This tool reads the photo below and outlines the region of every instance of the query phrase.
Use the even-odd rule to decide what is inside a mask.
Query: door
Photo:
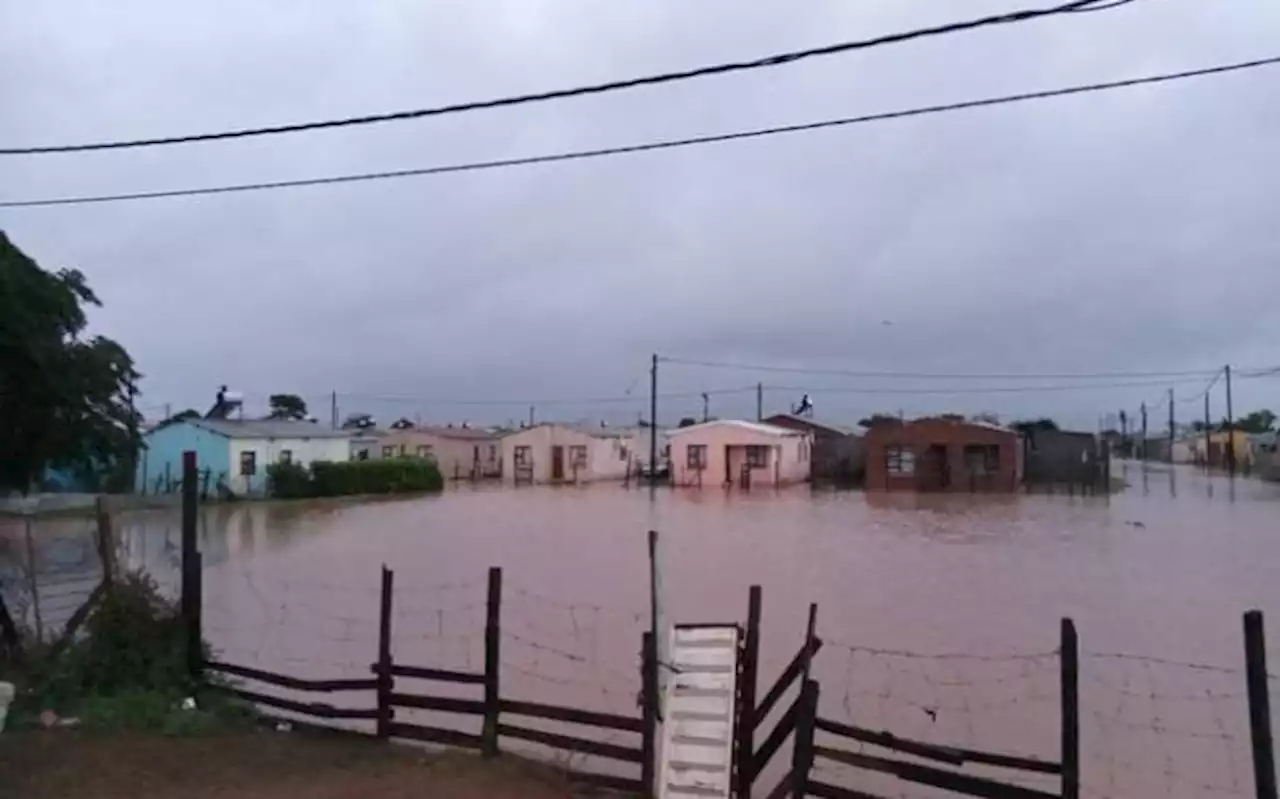
[[[948,459],[948,448],[941,444],[933,444],[927,448],[919,474],[919,488],[923,490],[946,490],[950,485],[950,471]]]
[[[557,481],[564,479],[564,447],[556,444],[551,451],[551,479]]]

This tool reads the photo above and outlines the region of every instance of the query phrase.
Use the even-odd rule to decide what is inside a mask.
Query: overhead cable
[[[672,357],[659,357],[659,362],[682,365],[743,371],[840,376],[859,378],[874,378],[983,380],[1084,379],[1099,380],[1113,378],[1197,377],[1212,374],[1213,370],[1167,371],[1123,371],[1084,373],[939,373],[923,372],[854,370],[777,366]]]
[[[775,54],[757,58],[556,90],[379,114],[204,133],[85,143],[0,148],[0,155],[29,155],[125,149],[243,138],[400,121],[596,94],[723,74],[778,66],[816,57],[823,57],[869,48],[998,25],[1024,22],[1043,17],[1104,6],[1103,0],[1074,0],[1053,7],[1022,10],[957,22],[882,35],[870,38]]]
[[[0,201],[0,208],[37,207],[91,204],[322,186],[499,169],[597,158],[720,143],[905,118],[1181,80],[1280,64],[1280,56],[1178,72],[994,97],[789,125],[601,148],[423,167],[298,179],[163,190],[81,195],[34,199]]]

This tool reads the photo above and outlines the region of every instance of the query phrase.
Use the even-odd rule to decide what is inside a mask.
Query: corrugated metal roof
[[[814,427],[821,428],[842,435],[862,435],[866,432],[866,428],[860,425],[845,425],[793,414],[776,414],[768,418],[787,419]]]
[[[779,437],[803,436],[805,433],[791,429],[763,423],[740,420],[721,419],[709,421],[668,431],[667,435],[671,437],[716,426],[732,426],[754,433]]]
[[[349,438],[358,431],[334,430],[316,423],[303,421],[272,419],[246,420],[192,419],[184,422],[230,438]]]
[[[482,428],[441,425],[422,425],[396,432],[423,432],[443,438],[483,441],[494,439],[498,437],[495,433]]]

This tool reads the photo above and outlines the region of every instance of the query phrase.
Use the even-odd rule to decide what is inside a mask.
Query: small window
[[[489,461],[495,461],[497,458],[497,445],[489,445],[488,452],[488,457]]]
[[[396,457],[397,453],[397,448],[394,446],[382,446],[382,458],[392,458]]]
[[[967,445],[964,449],[964,455],[966,467],[969,473],[974,476],[991,476],[999,473],[1000,465],[999,445]]]
[[[764,445],[749,445],[746,449],[746,462],[749,467],[754,468],[762,468],[767,466],[769,447]]]
[[[433,449],[431,445],[418,445],[416,448],[416,454],[418,458],[433,458]]]
[[[514,466],[526,466],[531,465],[530,458],[530,452],[531,448],[528,446],[518,446],[514,448],[513,459]]]
[[[279,462],[285,464],[289,464],[293,462],[293,455],[292,450],[286,449],[280,451],[279,456]]]
[[[687,449],[687,468],[697,470],[704,470],[707,465],[707,445],[689,445]]]
[[[798,461],[802,463],[808,460],[808,442],[804,440],[801,440],[798,450]]]
[[[570,465],[575,468],[585,468],[587,464],[587,450],[586,446],[579,445],[569,446]]]
[[[369,460],[370,453],[368,447],[363,447],[356,451],[355,456],[355,460],[360,461],[365,461]]]
[[[913,451],[901,446],[892,446],[886,449],[886,470],[890,476],[906,476],[913,475],[915,470],[915,455]]]
[[[240,452],[240,476],[252,476],[256,474],[256,451],[245,451]]]
[[[624,462],[628,460],[630,454],[628,448],[624,445],[619,448],[619,460]]]

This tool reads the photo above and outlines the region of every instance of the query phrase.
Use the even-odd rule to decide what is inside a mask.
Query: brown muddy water
[[[824,716],[940,743],[1058,758],[1058,622],[1074,618],[1082,647],[1082,773],[1086,796],[1247,796],[1252,792],[1240,614],[1257,607],[1280,619],[1280,485],[1205,475],[1192,469],[1116,464],[1130,488],[1110,498],[875,495],[802,489],[748,493],[627,490],[616,485],[570,488],[457,487],[437,497],[361,504],[270,504],[209,507],[201,516],[206,632],[225,660],[306,676],[364,676],[376,655],[379,570],[384,563],[395,571],[394,655],[401,663],[480,670],[482,663],[486,569],[504,568],[503,695],[623,712],[634,709],[640,637],[648,622],[646,530],[658,529],[663,539],[666,600],[670,622],[738,622],[744,619],[748,585],[763,586],[762,692],[794,652],[803,635],[808,603],[818,603],[818,633],[827,643],[814,665]],[[175,514],[147,512],[119,521],[130,560],[171,581],[180,534]],[[931,796],[929,789],[822,765],[823,778],[890,796]],[[1023,784],[1053,790],[1053,780],[1016,778]]]

